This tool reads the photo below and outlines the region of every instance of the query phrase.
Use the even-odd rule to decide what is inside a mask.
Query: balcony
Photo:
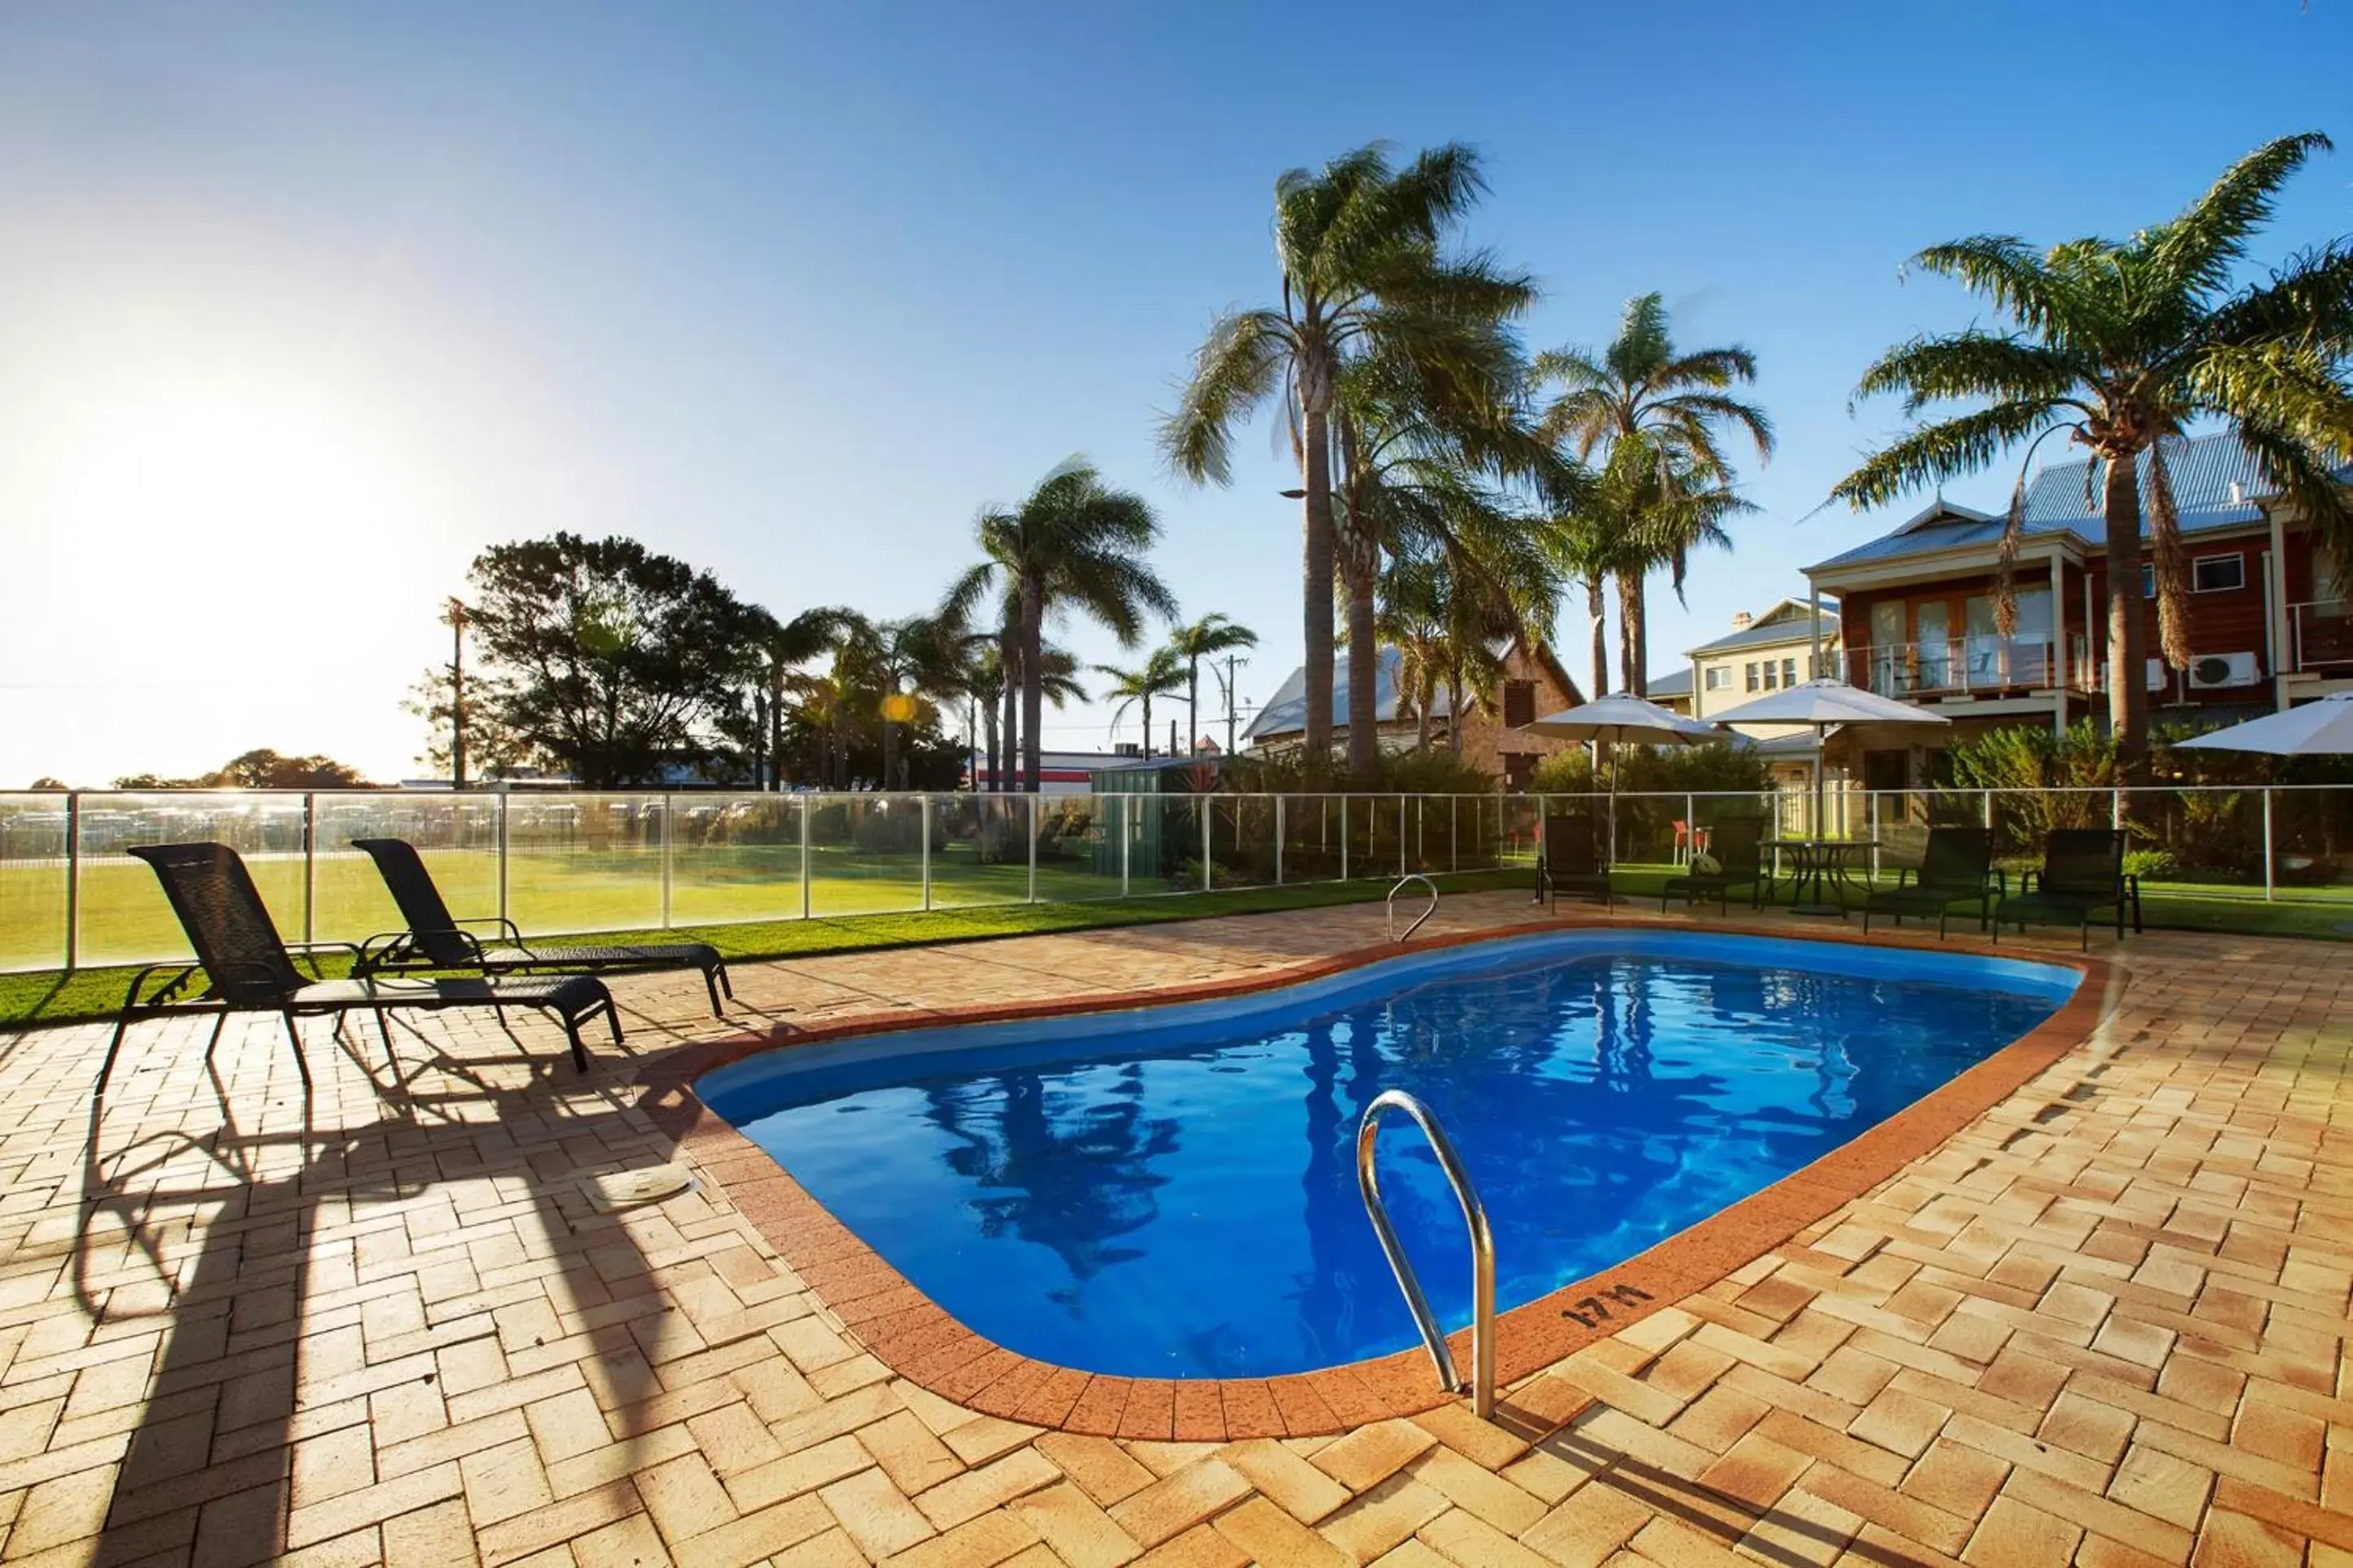
[[[1846,650],[1846,678],[1851,684],[1896,700],[1932,700],[1950,696],[1985,696],[2057,689],[2091,690],[2098,679],[2084,638],[2074,636],[2064,649],[2050,636],[2003,637],[1981,635],[1910,643],[1864,646]]]
[[[2353,664],[2353,601],[2332,599],[2289,605],[2289,669],[2294,672],[2347,674]]]

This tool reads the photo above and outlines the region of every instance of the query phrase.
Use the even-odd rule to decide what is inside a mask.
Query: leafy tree
[[[466,676],[465,727],[468,769],[470,779],[497,779],[540,762],[527,743],[484,709],[480,700],[483,689],[479,671]],[[426,749],[415,759],[436,776],[454,776],[455,681],[450,665],[429,665],[402,704],[403,710],[427,721]]]
[[[1485,188],[1473,150],[1450,142],[1394,169],[1378,145],[1358,149],[1314,170],[1292,169],[1276,181],[1274,230],[1282,288],[1280,307],[1229,310],[1213,321],[1176,411],[1163,421],[1161,441],[1175,469],[1196,482],[1229,482],[1232,429],[1270,399],[1280,399],[1302,470],[1305,752],[1327,760],[1331,748],[1335,547],[1334,404],[1349,360],[1384,347],[1411,360],[1434,382],[1482,353],[1493,322],[1523,313],[1536,297],[1529,279],[1502,272],[1484,253],[1446,254],[1440,242]]]
[[[1124,648],[1137,646],[1147,613],[1175,619],[1176,601],[1145,557],[1160,534],[1157,521],[1142,497],[1107,486],[1094,467],[1075,457],[1050,473],[1017,509],[984,510],[976,528],[985,559],[952,585],[943,614],[961,620],[987,597],[991,589],[1018,604],[1018,676],[1021,697],[1019,726],[1025,783],[1034,792],[1040,771],[1040,725],[1047,688],[1042,626],[1076,609],[1109,628]]]
[[[1738,345],[1683,351],[1673,343],[1663,298],[1654,291],[1627,301],[1616,336],[1604,349],[1566,348],[1538,354],[1534,366],[1535,384],[1563,388],[1542,415],[1541,430],[1586,463],[1600,458],[1629,470],[1646,465],[1658,468],[1657,498],[1669,499],[1693,483],[1727,488],[1734,478],[1724,438],[1735,430],[1746,435],[1761,460],[1769,458],[1775,443],[1771,422],[1760,406],[1735,395],[1731,389],[1754,382],[1757,365],[1752,353]],[[1671,517],[1643,519],[1644,525],[1600,552],[1618,586],[1621,619],[1622,689],[1641,696],[1646,691],[1646,575],[1658,565],[1672,564],[1680,592],[1683,560],[1697,540],[1674,531]],[[1645,492],[1627,479],[1620,493],[1640,500]],[[1597,694],[1608,687],[1597,677]]]
[[[743,624],[742,607],[711,575],[621,536],[594,542],[561,531],[551,538],[496,546],[476,559],[470,577],[475,587],[470,625],[491,672],[480,687],[480,708],[525,744],[564,764],[589,789],[604,789],[654,782],[663,765],[704,755],[702,725],[729,703],[742,666],[735,637]]]
[[[114,787],[125,790],[240,789],[267,790],[323,790],[369,787],[362,772],[323,755],[287,756],[264,747],[239,754],[212,773],[185,778],[167,778],[150,772],[114,779]]]
[[[32,792],[44,793],[65,792],[69,788],[63,781],[53,776],[46,775],[34,780],[29,788]]]
[[[2162,652],[2178,668],[2187,664],[2186,574],[2165,445],[2195,419],[2221,419],[2238,432],[2264,479],[2312,521],[2337,560],[2353,563],[2353,509],[2331,476],[2353,448],[2353,403],[2342,370],[2353,344],[2353,237],[2290,258],[2264,281],[2233,287],[2253,238],[2272,218],[2279,188],[2328,140],[2311,132],[2276,140],[2244,157],[2178,216],[2121,241],[2087,237],[2037,254],[2017,237],[1988,234],[1929,247],[1911,265],[1957,280],[1994,305],[2007,326],[1915,338],[1892,349],[1863,372],[1857,395],[1901,394],[1907,418],[1934,403],[1966,400],[1980,406],[1913,429],[1870,458],[1832,489],[1859,510],[1988,466],[2006,448],[2063,432],[2091,451],[2101,479],[2108,593],[2110,722],[2127,776],[2142,774],[2148,747],[2142,596],[2143,520],[2155,562]],[[2003,540],[2004,583],[1996,612],[2005,636],[2015,624],[2007,571],[2021,529],[2026,473],[2021,466]]]
[[[1221,613],[1212,613],[1171,633],[1170,650],[1185,665],[1188,753],[1198,744],[1199,733],[1198,713],[1198,677],[1202,660],[1235,650],[1257,647],[1259,639],[1254,632]]]
[[[1152,700],[1156,696],[1170,696],[1186,688],[1187,669],[1181,656],[1172,646],[1154,649],[1140,667],[1131,669],[1098,665],[1095,670],[1112,682],[1103,694],[1106,700],[1117,699],[1113,710],[1114,723],[1124,720],[1130,708],[1140,704],[1144,739],[1143,754],[1148,760],[1153,754]]]

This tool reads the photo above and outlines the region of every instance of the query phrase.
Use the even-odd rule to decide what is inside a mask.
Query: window
[[[1782,682],[1785,687],[1793,687],[1798,684],[1797,659],[1793,657],[1782,659],[1781,671]]]
[[[1508,680],[1504,684],[1503,705],[1504,723],[1506,728],[1519,728],[1533,722],[1535,715],[1535,682],[1527,680]]]
[[[1778,667],[1775,661],[1769,658],[1763,661],[1760,666],[1763,689],[1769,691],[1778,689]]]
[[[2240,589],[2245,586],[2244,556],[2239,552],[2199,557],[2192,562],[2192,589],[2197,592],[2216,592]]]
[[[1711,691],[1727,690],[1731,688],[1733,673],[1728,666],[1708,667],[1704,673],[1704,689]]]
[[[1509,794],[1525,794],[1529,786],[1536,759],[1531,755],[1521,753],[1507,753],[1502,758],[1504,767],[1504,789]]]
[[[2156,586],[2155,567],[2153,563],[2144,562],[2141,568],[2144,599],[2152,599],[2156,598]]]
[[[1753,693],[1762,689],[1760,683],[1760,668],[1757,663],[1751,661],[1745,665],[1746,691]]]

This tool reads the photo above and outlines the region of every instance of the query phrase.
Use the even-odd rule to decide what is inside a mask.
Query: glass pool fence
[[[417,843],[458,916],[507,916],[529,934],[568,934],[1202,892],[1532,867],[1544,815],[1612,810],[1604,795],[1151,794],[1124,795],[320,792],[0,793],[0,971],[46,970],[160,961],[187,951],[152,872],[127,851],[141,845],[208,838],[238,849],[289,940],[357,942],[399,923],[372,863],[350,840],[378,835]],[[2345,900],[2353,921],[2353,787],[2285,785],[2105,790],[1829,792],[1818,824],[1810,791],[1620,795],[1615,801],[1614,859],[1628,868],[1680,864],[1726,818],[1763,818],[1774,835],[1868,838],[1878,874],[1917,863],[1930,826],[1960,823],[1994,828],[2001,863],[2019,870],[2037,863],[2042,837],[2054,827],[2112,826],[2132,834],[2133,869],[2170,895],[2239,900]]]

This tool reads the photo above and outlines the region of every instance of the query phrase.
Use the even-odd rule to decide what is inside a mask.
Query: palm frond
[[[2149,447],[2147,500],[2148,532],[2159,616],[2160,651],[2167,664],[2177,669],[2187,668],[2191,655],[2188,625],[2188,565],[2180,534],[2178,509],[2162,439]]]
[[[2308,346],[2336,361],[2353,353],[2353,242],[2340,239],[2326,247],[2296,254],[2264,284],[2249,287],[2214,309],[2207,317],[2200,338],[2205,342],[2241,346],[2279,341]]]
[[[1933,274],[1954,278],[1973,291],[1984,295],[2035,335],[2052,342],[2075,337],[2077,302],[2071,298],[2065,281],[2014,236],[1984,235],[1932,246],[1917,253],[1908,265]]]
[[[1909,418],[1931,402],[1978,398],[2063,401],[2080,386],[2087,370],[2073,356],[2014,333],[2001,335],[1971,329],[1940,337],[1917,336],[1889,350],[1865,370],[1856,388],[1858,399],[1894,393],[1904,395],[1904,413]]]
[[[1989,464],[2009,446],[2038,435],[2065,410],[2056,399],[2012,399],[1914,430],[1875,453],[1832,487],[1831,495],[1859,510],[1889,503],[1915,489],[1964,476]]]
[[[2315,153],[2331,150],[2333,143],[2322,133],[2307,132],[2277,139],[2239,159],[2207,192],[2175,218],[2138,237],[2168,286],[2183,293],[2204,294],[2225,285],[2234,265],[2244,257],[2249,238],[2273,218],[2280,188]]]
[[[1289,325],[1278,312],[1237,310],[1217,319],[1197,356],[1193,373],[1182,390],[1177,408],[1160,421],[1159,442],[1171,468],[1194,482],[1229,483],[1231,431],[1275,389],[1290,359],[1293,344]]]

